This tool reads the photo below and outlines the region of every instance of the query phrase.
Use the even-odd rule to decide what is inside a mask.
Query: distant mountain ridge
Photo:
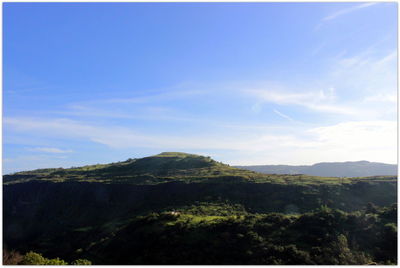
[[[393,175],[397,175],[397,165],[365,161],[349,161],[347,162],[323,162],[312,165],[301,165],[297,166],[293,165],[263,165],[241,166],[236,166],[234,167],[267,174],[301,174],[317,176],[338,177],[365,177],[370,176]]]

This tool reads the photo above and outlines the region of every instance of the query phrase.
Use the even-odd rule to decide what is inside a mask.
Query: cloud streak
[[[324,90],[315,91],[301,92],[299,93],[287,91],[277,90],[273,88],[268,88],[266,89],[247,89],[243,91],[245,93],[256,98],[257,100],[261,100],[264,102],[275,103],[281,105],[294,105],[304,107],[311,110],[319,112],[338,114],[347,115],[355,115],[359,114],[359,111],[350,106],[347,106],[334,103],[335,97],[333,94],[332,90],[322,91]],[[282,116],[282,115],[276,112],[276,113]]]
[[[27,150],[36,152],[53,153],[57,154],[70,153],[74,151],[70,150],[65,150],[57,148],[51,147],[38,147],[34,148],[30,148]]]
[[[348,14],[358,10],[362,9],[378,4],[377,2],[369,2],[371,3],[366,3],[355,6],[337,11],[323,18],[322,21],[328,21],[333,20],[337,18],[346,14]]]
[[[287,115],[282,113],[279,111],[275,109],[273,109],[274,113],[275,113],[281,117],[290,121],[294,121],[292,118]]]

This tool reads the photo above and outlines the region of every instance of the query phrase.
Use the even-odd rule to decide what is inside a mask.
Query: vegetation
[[[6,265],[68,265],[67,262],[58,258],[50,259],[44,257],[40,254],[32,251],[27,252],[25,255],[21,255],[19,252],[4,250],[3,253],[3,264]],[[75,265],[90,265],[92,264],[89,260],[83,259],[77,259],[70,264]]]
[[[373,262],[380,264],[396,264],[396,231],[387,225],[395,224],[397,211],[396,206],[384,208],[380,208],[374,213],[368,213],[364,210],[349,213],[324,207],[316,211],[299,215],[287,215],[274,213],[266,214],[243,214],[238,212],[231,215],[212,218],[208,215],[189,215],[185,213],[174,215],[170,213],[151,214],[137,218],[110,238],[95,245],[93,250],[108,263],[121,264],[143,264],[147,263],[160,264],[369,264]],[[127,247],[121,248],[121,243]]]
[[[261,214],[243,213],[230,207],[220,206],[216,214],[232,214],[228,216],[215,216],[213,205],[202,204],[199,209],[203,214],[190,214],[184,210],[171,212],[153,213],[142,216],[138,216],[114,233],[93,242],[86,249],[88,254],[95,257],[96,263],[109,264],[271,264],[396,264],[397,240],[397,233],[394,228],[397,212],[396,206],[379,208],[373,213],[369,213],[365,210],[349,213],[324,207],[313,212],[296,215],[286,215],[277,213]],[[204,211],[212,212],[205,216]]]
[[[314,211],[302,214],[260,213],[247,213],[240,205],[214,204],[202,203],[195,206],[187,206],[168,211],[136,216],[125,222],[120,227],[100,226],[79,230],[72,238],[71,233],[56,237],[47,246],[54,246],[65,239],[78,239],[81,247],[76,252],[91,259],[96,264],[267,264],[295,265],[306,264],[328,264],[333,265],[342,264],[389,264],[393,265],[397,263],[397,205],[386,207],[380,207],[370,204],[363,210],[348,213],[323,206]],[[65,265],[69,263],[58,258],[48,259],[36,252],[28,252],[16,263],[5,262],[5,264],[18,264]],[[63,248],[57,247],[57,253],[68,256],[75,255],[68,252],[69,244]],[[92,263],[86,259],[78,259],[70,263],[74,265],[88,265]]]
[[[202,156],[179,153],[163,153],[156,156],[109,164],[67,169],[45,169],[23,172],[5,176],[3,191],[3,219],[4,245],[11,250],[2,255],[4,264],[21,264],[26,263],[57,264],[249,264],[397,264],[397,206],[392,204],[397,201],[397,177],[337,178],[314,177],[303,175],[268,175],[237,169]]]

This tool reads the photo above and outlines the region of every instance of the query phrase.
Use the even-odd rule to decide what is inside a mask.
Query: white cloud
[[[394,121],[362,121],[360,122],[344,122],[331,126],[321,127],[310,129],[309,133],[316,135],[316,139],[323,147],[330,146],[338,148],[342,150],[360,150],[380,148],[384,149],[396,148],[396,143],[397,123]]]
[[[382,102],[393,103],[397,103],[397,96],[393,94],[376,94],[378,95],[368,96],[363,99],[364,102]]]
[[[322,21],[327,21],[335,19],[343,15],[348,14],[352,12],[378,4],[377,2],[372,2],[368,3],[365,3],[361,4],[348,8],[339,10],[323,18]]]
[[[335,161],[334,159],[362,160],[379,161],[392,163],[396,163],[397,147],[397,123],[394,121],[362,121],[360,122],[345,122],[330,126],[311,129],[309,133],[314,134],[316,139],[319,143],[318,150],[321,157]]]
[[[276,136],[266,135],[258,138],[250,142],[252,146],[246,148],[220,159],[235,165],[276,164],[290,164],[294,165],[311,164],[320,162],[355,161],[364,160],[389,163],[393,164],[397,162],[397,125],[396,121],[364,121],[354,122],[350,121],[328,126],[313,128],[302,130],[294,129],[287,134],[275,135]]]

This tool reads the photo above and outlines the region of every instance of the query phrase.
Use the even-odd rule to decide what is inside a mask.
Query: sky
[[[3,3],[3,173],[50,167],[67,167],[121,161],[172,151],[202,154],[231,165],[288,164],[292,165],[363,160],[390,163],[397,163],[397,3],[383,2],[325,3]]]

